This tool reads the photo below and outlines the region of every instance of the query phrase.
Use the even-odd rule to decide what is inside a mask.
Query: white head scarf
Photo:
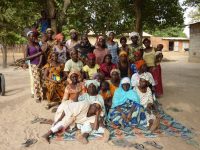
[[[33,34],[33,31],[28,31],[27,33],[27,37],[31,34]]]
[[[130,84],[130,80],[129,77],[125,77],[121,80],[121,84]]]
[[[137,36],[139,40],[140,36],[138,32],[132,32],[130,33],[129,34],[129,38],[136,36]]]
[[[96,87],[97,89],[100,85],[100,83],[96,80],[86,80],[85,85],[87,88],[88,88],[90,84],[94,84]]]
[[[140,75],[140,79],[143,79],[149,82],[150,79],[148,74],[145,72]]]
[[[114,32],[116,31],[108,31],[106,34],[107,38],[110,34],[111,33],[117,34]]]

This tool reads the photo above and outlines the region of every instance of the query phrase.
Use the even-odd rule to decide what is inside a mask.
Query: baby
[[[100,95],[103,97],[106,110],[106,113],[108,113],[110,108],[111,108],[112,102],[112,96],[110,90],[109,83],[107,81],[103,81],[101,84],[100,89]]]
[[[156,54],[156,64],[158,64],[162,61],[163,57],[162,51],[163,47],[163,44],[158,44],[157,46],[155,56]]]

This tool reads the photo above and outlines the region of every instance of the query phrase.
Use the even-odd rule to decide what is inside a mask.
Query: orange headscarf
[[[135,64],[138,71],[141,67],[141,66],[145,64],[145,61],[143,60],[138,60],[140,61],[136,61]]]
[[[56,41],[62,41],[64,37],[62,34],[63,33],[60,33],[56,35],[55,38]]]

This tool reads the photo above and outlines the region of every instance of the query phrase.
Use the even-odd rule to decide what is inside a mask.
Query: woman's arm
[[[42,64],[43,56],[44,55],[40,55],[40,59],[38,64],[37,67],[40,68]]]
[[[88,72],[83,72],[85,77],[85,79],[87,79],[88,81],[89,77]]]
[[[101,109],[98,109],[95,116],[94,129],[95,130],[97,130],[99,127],[99,120]]]
[[[132,106],[129,113],[127,117],[127,122],[131,120],[132,116],[133,111],[134,113],[135,107],[136,106]]]

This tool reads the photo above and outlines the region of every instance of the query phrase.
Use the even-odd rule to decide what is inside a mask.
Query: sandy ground
[[[31,124],[30,122],[36,116],[48,118],[53,118],[53,114],[44,108],[46,102],[42,102],[41,104],[36,103],[31,97],[30,99],[29,77],[28,70],[16,69],[15,71],[13,67],[5,69],[0,68],[0,72],[4,74],[6,79],[6,95],[0,98],[0,150],[13,150],[26,149],[21,146],[21,144],[26,138],[34,138],[38,139],[38,142],[27,149],[34,150],[66,150],[71,149],[76,150],[80,149],[97,150],[99,149],[112,150],[129,149],[113,146],[108,143],[104,143],[100,140],[92,141],[87,145],[83,145],[75,141],[60,142],[54,141],[50,144],[47,143],[40,137],[47,132],[50,126],[49,125]],[[193,129],[197,134],[194,139],[198,144],[189,144],[180,137],[167,137],[148,139],[149,140],[154,140],[165,147],[163,149],[170,150],[191,150],[200,149],[198,145],[200,143],[200,117],[198,116],[200,112],[200,97],[199,99],[200,91],[200,64],[192,63],[187,63],[188,55],[187,53],[164,52],[164,57],[172,61],[164,62],[162,64],[164,91],[164,96],[159,99],[167,113],[171,115],[180,122],[188,127]],[[147,140],[142,138],[130,138],[130,142],[136,142],[141,143]],[[180,110],[179,112],[174,112],[169,108],[176,108]],[[10,57],[8,62],[12,62],[12,57]],[[145,146],[150,150],[155,148]]]

